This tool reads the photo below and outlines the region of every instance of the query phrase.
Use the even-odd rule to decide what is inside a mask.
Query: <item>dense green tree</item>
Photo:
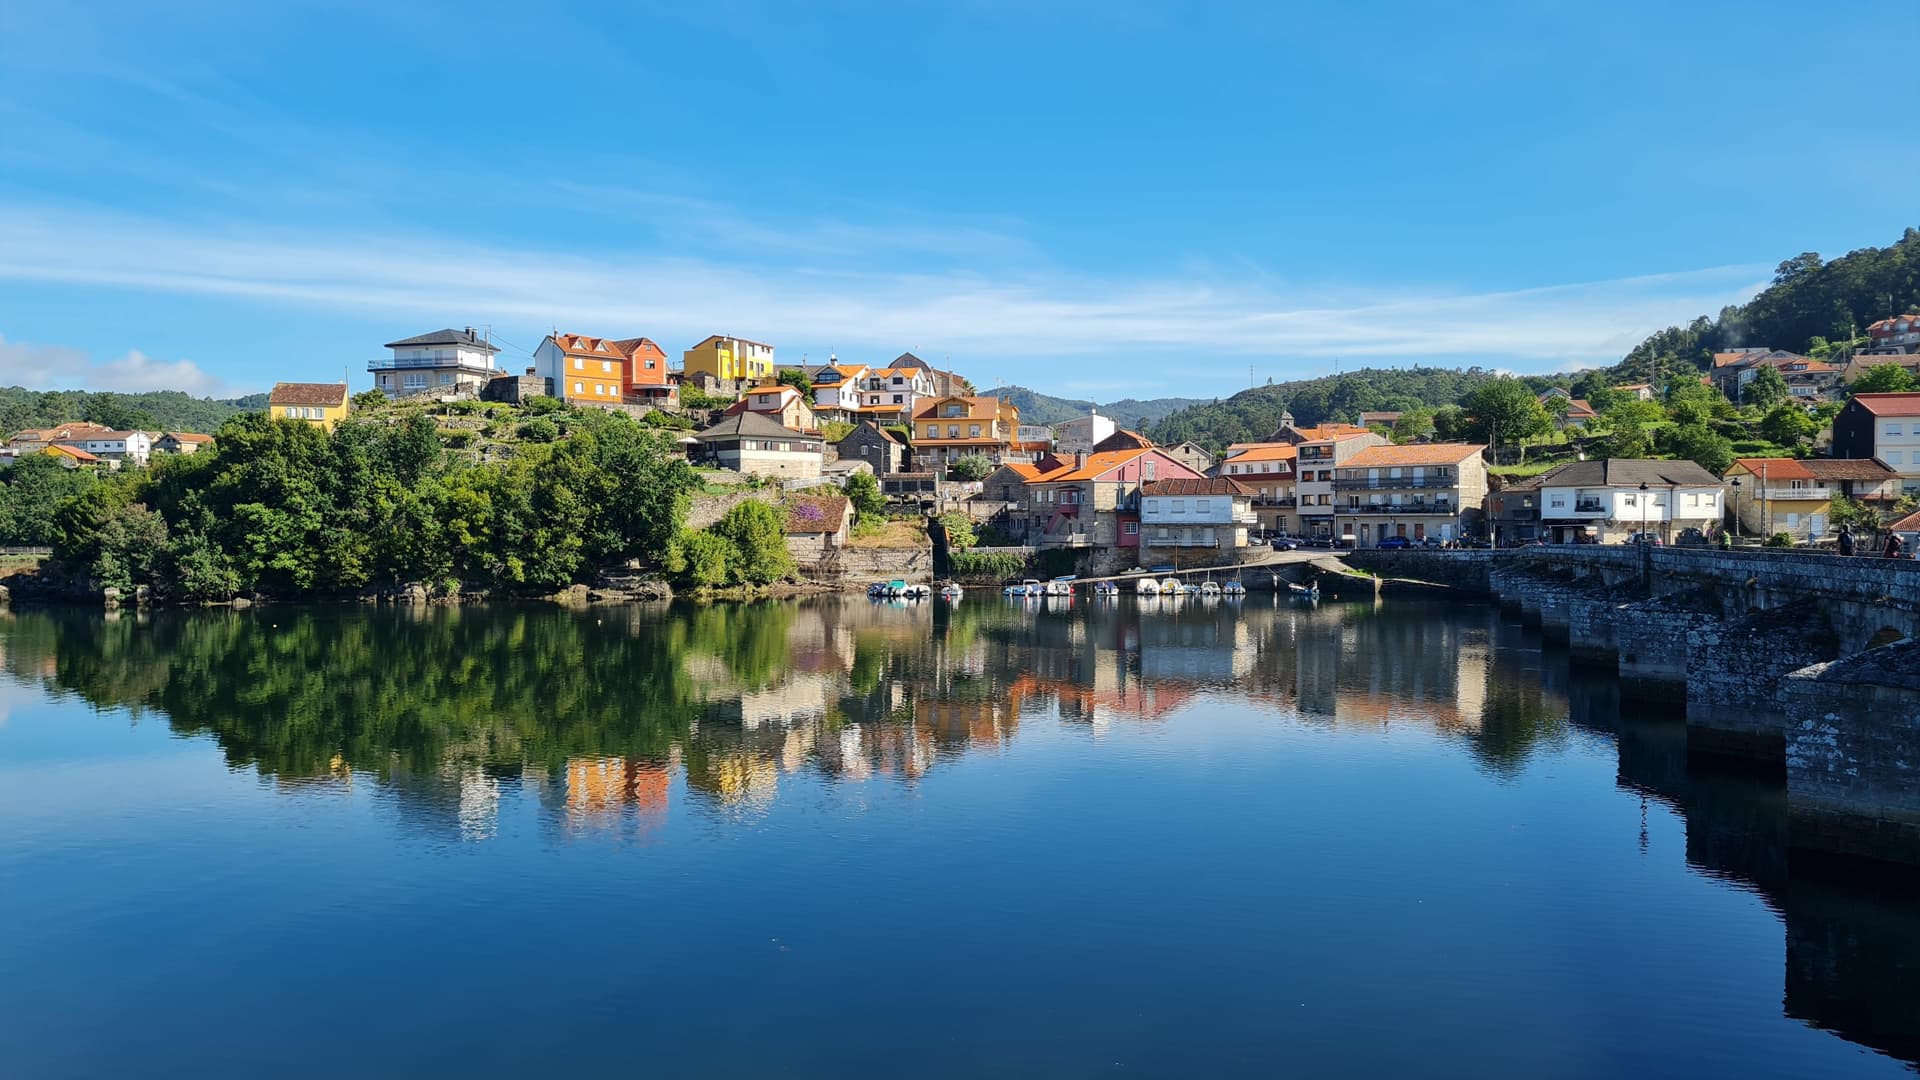
[[[777,379],[778,383],[793,387],[797,390],[811,402],[812,394],[812,384],[811,379],[804,370],[796,368],[783,368],[778,372]]]
[[[1611,425],[1611,433],[1597,446],[1597,455],[1604,459],[1644,459],[1651,455],[1651,444],[1643,429],[1635,424]]]
[[[1429,408],[1422,407],[1402,411],[1401,415],[1393,424],[1390,431],[1391,438],[1396,443],[1406,443],[1416,439],[1434,436],[1436,432],[1435,410]]]
[[[1852,394],[1895,392],[1910,392],[1916,388],[1916,378],[1912,372],[1893,361],[1869,365],[1848,389]]]
[[[734,545],[727,539],[714,532],[689,530],[676,539],[665,567],[681,583],[692,586],[710,588],[723,586],[733,581],[735,570],[733,563],[737,554]]]
[[[1470,422],[1464,410],[1454,403],[1436,408],[1432,418],[1435,439],[1443,441],[1458,441],[1466,438]]]
[[[1763,409],[1770,408],[1787,398],[1789,393],[1785,380],[1777,368],[1771,365],[1760,365],[1754,376],[1741,390],[1743,403]]]
[[[843,489],[858,518],[877,517],[885,512],[886,501],[876,477],[871,472],[857,471],[849,475]]]
[[[977,537],[972,519],[964,512],[950,511],[941,515],[938,520],[947,534],[949,549],[955,551],[963,551],[976,545]]]
[[[1468,435],[1474,441],[1485,441],[1493,445],[1517,445],[1551,431],[1552,419],[1530,385],[1516,378],[1500,377],[1477,386],[1460,404],[1469,418]]]
[[[1735,460],[1731,440],[1702,424],[1677,425],[1664,434],[1660,442],[1660,449],[1674,457],[1692,460],[1716,476],[1723,475]]]
[[[950,478],[961,481],[976,481],[983,480],[992,473],[994,467],[988,458],[977,454],[969,454],[954,460],[947,470]]]
[[[1769,441],[1782,446],[1792,447],[1802,441],[1813,438],[1819,429],[1805,409],[1789,401],[1778,404],[1768,411],[1758,425],[1758,432]]]
[[[711,528],[713,533],[730,543],[734,549],[734,577],[743,584],[764,585],[782,580],[795,572],[796,564],[786,545],[786,517],[781,509],[763,502],[750,501],[734,506]]]
[[[58,459],[44,454],[31,454],[20,458],[0,475],[5,480],[0,486],[0,542],[16,545],[52,545],[56,540],[55,511],[63,501],[95,488],[101,482],[94,470],[71,468],[62,465]]]

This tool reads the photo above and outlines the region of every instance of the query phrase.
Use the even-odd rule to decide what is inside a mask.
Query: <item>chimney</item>
[[[1086,466],[1088,455],[1087,451],[1083,449],[1075,452],[1075,463],[1076,469],[1082,469]]]

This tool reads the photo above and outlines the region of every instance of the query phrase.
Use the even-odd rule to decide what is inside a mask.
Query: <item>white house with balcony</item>
[[[1645,531],[1671,544],[1690,528],[1709,536],[1720,524],[1726,507],[1724,484],[1707,470],[1690,461],[1613,459],[1569,463],[1542,475],[1539,481],[1540,519],[1545,538],[1558,543],[1615,543]]]
[[[376,388],[393,398],[423,393],[453,393],[478,390],[499,373],[494,360],[499,350],[468,326],[465,330],[444,329],[388,343],[383,347],[392,351],[392,356],[369,361],[368,371],[373,374]]]
[[[1159,480],[1142,485],[1140,517],[1141,545],[1147,549],[1205,548],[1227,553],[1247,547],[1249,530],[1259,523],[1253,507],[1254,492],[1233,479],[1217,478]]]

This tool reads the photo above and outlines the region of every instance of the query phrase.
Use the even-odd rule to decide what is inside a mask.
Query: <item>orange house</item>
[[[553,395],[570,404],[617,405],[623,402],[628,378],[629,356],[618,348],[616,341],[568,333],[555,333],[545,338],[534,354],[534,374],[550,380]]]
[[[678,387],[669,382],[667,368],[667,356],[658,344],[645,337],[638,337],[612,342],[613,347],[627,356],[625,390],[629,399],[637,399],[638,403],[662,406],[678,404]]]

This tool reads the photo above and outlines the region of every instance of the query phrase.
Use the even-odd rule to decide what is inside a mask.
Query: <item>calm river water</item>
[[[111,617],[22,613],[0,620],[0,974],[0,1067],[8,1076],[973,1075],[1865,1076],[1899,1074],[1920,1058],[1920,895],[1908,883],[1843,877],[1789,855],[1779,779],[1690,765],[1677,718],[1619,704],[1612,678],[1588,675],[1485,608],[1145,602],[1058,610],[975,595],[954,609],[837,600],[671,609],[293,610]]]

